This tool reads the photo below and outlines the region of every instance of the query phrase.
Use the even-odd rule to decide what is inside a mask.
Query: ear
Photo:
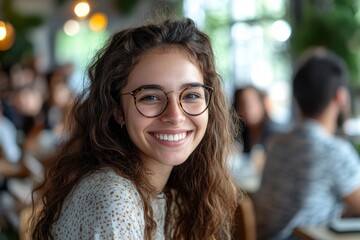
[[[114,118],[116,122],[120,125],[124,125],[125,123],[125,121],[122,113],[119,108],[115,108],[113,111]]]
[[[347,89],[344,87],[339,87],[336,92],[336,94],[335,98],[337,102],[340,106],[346,106],[349,102],[349,95]]]
[[[336,93],[336,101],[338,104],[339,108],[343,110],[345,113],[349,113],[351,110],[351,105],[350,96],[348,90],[344,87],[339,87]]]

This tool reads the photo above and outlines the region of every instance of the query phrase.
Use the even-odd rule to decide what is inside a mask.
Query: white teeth
[[[161,140],[167,141],[171,141],[171,142],[175,141],[175,142],[185,139],[185,138],[187,134],[186,132],[182,132],[184,133],[174,134],[175,135],[167,134],[155,134],[155,137]]]

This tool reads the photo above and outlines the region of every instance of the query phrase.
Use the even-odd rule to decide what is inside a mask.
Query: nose
[[[170,122],[174,124],[177,124],[183,122],[185,119],[185,114],[182,109],[176,96],[176,94],[171,94],[170,96],[169,94],[169,99],[167,107],[160,117],[163,122]]]

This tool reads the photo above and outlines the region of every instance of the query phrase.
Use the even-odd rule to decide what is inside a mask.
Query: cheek
[[[146,120],[142,115],[141,116],[133,105],[132,107],[130,102],[128,105],[123,107],[124,114],[126,127],[127,130],[129,135],[133,142],[134,142],[134,138],[138,136],[140,131],[141,132],[142,132],[146,125]]]
[[[138,112],[136,108],[132,98],[128,97],[130,98],[124,100],[123,102],[122,111],[123,109],[123,114],[126,125],[130,125],[129,126],[134,123],[136,123],[141,116]],[[138,116],[140,115],[140,117]],[[137,121],[134,121],[135,120]]]
[[[139,132],[143,132],[143,131],[148,125],[146,119],[138,114],[133,112],[127,112],[126,114],[125,112],[126,120],[125,118],[127,128],[130,136],[132,139],[134,136],[139,134]]]
[[[146,123],[146,122],[139,119],[135,121],[133,120],[129,122],[128,120],[127,124],[127,128],[126,129],[128,133],[129,137],[131,141],[137,148],[142,149],[147,143],[146,137],[145,134],[145,130],[149,124]]]
[[[201,136],[201,138],[203,137],[207,128],[208,122],[208,114],[204,114],[203,116],[201,115],[193,121],[194,123],[197,127],[198,131]]]

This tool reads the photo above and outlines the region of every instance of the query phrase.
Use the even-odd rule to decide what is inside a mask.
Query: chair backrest
[[[234,237],[234,240],[256,240],[256,222],[254,208],[253,203],[250,197],[248,196],[244,196],[244,198],[240,204],[238,206],[235,213],[235,229],[233,237]]]

